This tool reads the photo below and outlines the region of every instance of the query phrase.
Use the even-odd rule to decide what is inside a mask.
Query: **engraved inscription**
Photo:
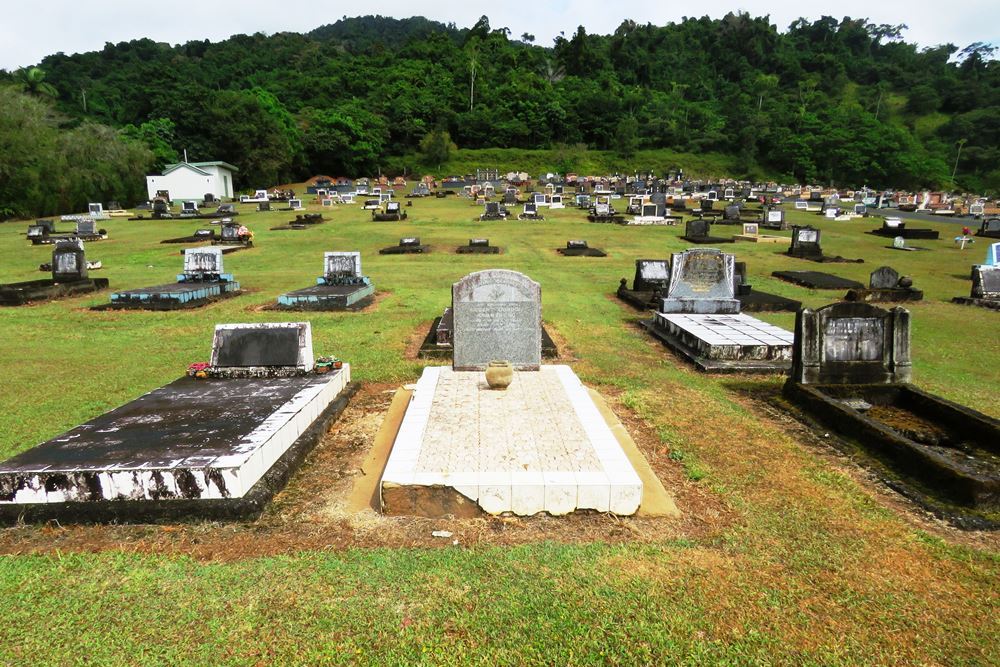
[[[878,361],[882,359],[883,353],[884,325],[882,319],[866,318],[843,318],[827,320],[824,332],[824,356],[827,361]]]

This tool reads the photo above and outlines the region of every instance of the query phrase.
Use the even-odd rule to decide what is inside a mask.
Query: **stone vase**
[[[513,368],[510,362],[506,360],[489,361],[485,371],[486,379],[488,384],[491,389],[505,390],[511,383],[513,379]]]

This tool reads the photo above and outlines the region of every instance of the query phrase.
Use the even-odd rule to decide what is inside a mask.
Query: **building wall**
[[[147,190],[150,201],[154,198],[158,190],[168,190],[172,200],[194,200],[201,201],[205,194],[211,193],[217,197],[233,197],[232,174],[226,169],[214,166],[203,169],[209,174],[203,175],[192,169],[181,167],[166,175],[155,175],[147,176]]]

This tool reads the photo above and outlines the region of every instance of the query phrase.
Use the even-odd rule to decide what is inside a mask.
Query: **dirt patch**
[[[404,358],[413,360],[418,358],[418,354],[435,320],[428,320],[420,323],[411,333],[407,339],[404,354]]]
[[[460,545],[508,545],[546,541],[566,543],[607,542],[650,542],[671,539],[706,539],[732,524],[734,516],[711,491],[687,479],[651,427],[606,391],[602,392],[682,511],[681,519],[627,518],[597,513],[583,513],[562,517],[481,517],[462,519],[435,519],[382,516],[373,511],[349,512],[346,506],[361,465],[389,407],[396,385],[372,385],[362,387],[343,415],[257,522],[229,524],[215,523],[155,525],[31,525],[0,529],[0,554],[48,553],[53,551],[96,552],[115,550],[127,552],[189,555],[200,560],[227,561],[310,550],[337,550],[359,547],[426,547]],[[432,530],[449,530],[454,536],[446,539],[431,537]]]

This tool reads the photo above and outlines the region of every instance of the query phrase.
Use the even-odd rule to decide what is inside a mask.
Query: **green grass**
[[[746,392],[773,390],[781,380],[720,378],[696,373],[630,325],[640,315],[609,297],[621,277],[632,277],[635,257],[661,257],[690,246],[677,238],[682,228],[633,228],[590,224],[575,210],[548,212],[545,223],[474,223],[475,207],[451,199],[417,201],[405,223],[374,223],[358,208],[334,210],[332,222],[302,232],[269,232],[290,213],[249,214],[240,218],[256,232],[257,248],[225,256],[225,266],[251,293],[199,310],[173,313],[91,312],[87,307],[107,302],[107,293],[0,311],[0,458],[14,454],[179,376],[190,362],[208,359],[212,328],[220,322],[310,319],[316,353],[342,356],[361,381],[401,383],[415,381],[423,364],[403,357],[408,340],[449,304],[451,283],[472,270],[498,266],[522,271],[542,284],[544,320],[568,343],[578,375],[643,418],[693,491],[673,487],[685,516],[672,538],[635,542],[301,551],[224,563],[125,550],[0,557],[0,664],[196,664],[859,664],[997,664],[999,562],[994,537],[968,546],[953,533],[918,529],[850,474],[755,410]],[[885,249],[889,240],[861,233],[874,222],[834,223],[793,211],[791,221],[819,225],[826,253],[866,258],[866,264],[817,265],[776,254],[785,246],[741,244],[726,247],[747,262],[753,287],[821,306],[843,295],[837,292],[812,292],[769,277],[778,268],[818,269],[861,280],[883,263],[912,276],[927,298],[912,305],[914,376],[917,385],[996,417],[1000,353],[997,313],[949,304],[950,297],[969,294],[968,266],[983,259],[985,242],[963,252],[953,247],[954,225],[938,223],[943,240],[918,242],[934,251],[905,253]],[[171,281],[181,266],[178,246],[157,241],[194,231],[202,222],[112,222],[110,240],[88,245],[88,257],[104,261],[113,290]],[[321,270],[323,250],[361,250],[364,271],[386,296],[371,313],[288,314],[258,311],[284,291],[310,285]],[[0,224],[0,282],[35,279],[50,250],[26,245],[23,223]],[[376,250],[415,234],[435,249],[426,256],[379,256]],[[609,251],[608,258],[562,258],[552,251],[574,237]],[[452,254],[453,247],[482,235],[505,249],[499,257]],[[44,527],[0,530],[0,548],[7,553]],[[761,318],[791,328],[793,314],[766,314]],[[335,522],[316,529],[341,532]]]

